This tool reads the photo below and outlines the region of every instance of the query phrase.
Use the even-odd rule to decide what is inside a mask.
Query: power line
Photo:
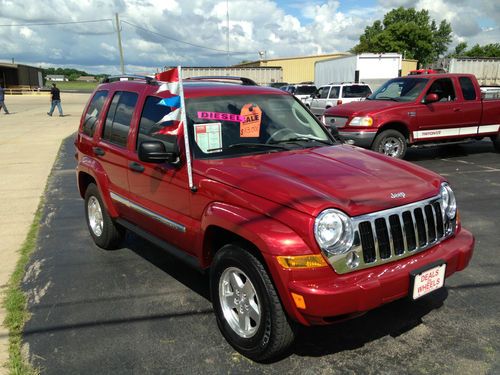
[[[38,23],[16,24],[1,24],[0,27],[14,27],[33,26],[41,26],[60,25],[75,24],[94,23],[108,21],[112,21],[112,19],[101,19],[97,20],[78,21],[58,22]]]
[[[195,47],[209,50],[214,51],[221,53],[227,54],[238,55],[238,54],[243,55],[254,54],[255,52],[254,51],[250,52],[246,51],[233,51],[217,49],[199,45],[181,40],[163,35],[153,31],[144,28],[123,20],[121,20],[121,23],[124,23],[146,32],[150,33],[163,38],[169,40],[188,45]]]

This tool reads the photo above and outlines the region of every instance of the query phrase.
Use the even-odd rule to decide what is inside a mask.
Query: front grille
[[[326,126],[333,127],[344,127],[349,119],[346,117],[329,116],[325,116],[325,122]]]
[[[354,218],[355,229],[359,238],[358,246],[362,253],[362,258],[365,264],[369,264],[394,259],[423,250],[435,244],[444,238],[447,232],[444,227],[444,222],[440,203],[438,198],[398,208]]]

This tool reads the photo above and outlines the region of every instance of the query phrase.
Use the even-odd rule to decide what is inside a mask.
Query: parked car
[[[85,215],[90,235],[100,248],[109,249],[121,246],[125,231],[131,230],[198,270],[208,273],[214,312],[222,334],[237,351],[254,360],[263,361],[282,355],[293,342],[296,325],[323,325],[350,318],[394,300],[408,297],[415,300],[442,287],[446,278],[466,267],[472,255],[474,242],[472,234],[461,227],[453,190],[443,177],[415,165],[341,143],[293,96],[272,88],[205,79],[188,79],[183,82],[184,97],[178,101],[185,112],[186,124],[170,121],[179,112],[166,105],[179,99],[161,88],[167,85],[158,79],[121,77],[98,86],[84,109],[76,139],[77,182],[81,197],[85,200]]]
[[[333,84],[322,86],[318,89],[316,93],[309,98],[305,103],[316,116],[322,116],[325,110],[338,105],[363,100],[372,93],[372,91],[369,85],[362,83],[341,83],[337,84]]]
[[[495,99],[493,92],[482,94],[486,97],[482,99],[481,89],[474,75],[466,74],[430,74],[401,77],[389,80],[364,101],[330,109],[325,112],[324,121],[328,126],[335,126],[346,140],[353,144],[371,149],[398,158],[404,158],[408,146],[426,146],[430,144],[437,144],[468,141],[490,136],[496,150],[500,152],[500,99]]]
[[[309,99],[311,95],[315,93],[317,90],[316,86],[312,84],[292,84],[294,85],[289,85],[279,88],[281,89],[288,92],[292,94],[300,100],[305,103],[307,99]]]

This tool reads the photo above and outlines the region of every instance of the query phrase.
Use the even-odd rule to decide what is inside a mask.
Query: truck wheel
[[[406,140],[404,136],[399,131],[391,129],[383,131],[377,135],[372,145],[372,150],[382,153],[389,156],[401,159],[405,156],[407,148]]]
[[[493,143],[494,149],[498,152],[500,152],[500,134],[499,132],[496,136],[492,136],[491,139]]]
[[[94,184],[89,184],[85,193],[85,209],[87,225],[90,233],[96,245],[104,249],[116,249],[120,244],[123,239],[125,229],[114,222],[107,212],[103,203],[96,185]]]
[[[216,253],[210,273],[210,281],[212,301],[219,328],[226,340],[240,353],[256,361],[265,361],[284,353],[294,341],[294,332],[281,305],[280,300],[267,272],[261,262],[247,250],[234,244],[230,244],[223,247]]]

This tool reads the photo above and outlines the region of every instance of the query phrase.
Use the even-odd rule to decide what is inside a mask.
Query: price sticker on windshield
[[[260,108],[256,105],[250,104],[245,105],[241,110],[240,115],[244,117],[244,121],[240,122],[240,137],[243,138],[255,137],[259,137],[262,117],[262,112]]]

